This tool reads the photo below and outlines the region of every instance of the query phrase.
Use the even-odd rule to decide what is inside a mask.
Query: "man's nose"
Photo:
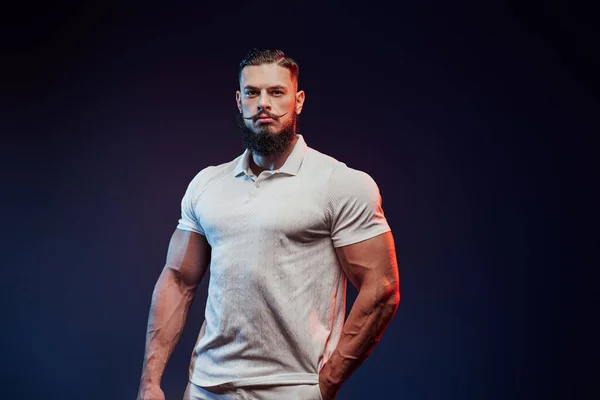
[[[266,90],[262,90],[260,95],[258,104],[260,108],[265,110],[269,110],[271,109],[270,98]]]

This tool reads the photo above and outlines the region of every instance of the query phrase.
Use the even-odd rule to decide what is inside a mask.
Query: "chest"
[[[253,179],[249,177],[239,177],[208,188],[197,201],[195,211],[211,246],[214,250],[224,245],[231,246],[265,242],[270,243],[280,243],[293,242],[297,244],[316,240],[330,235],[324,204],[324,188],[296,176],[272,176],[267,179]]]

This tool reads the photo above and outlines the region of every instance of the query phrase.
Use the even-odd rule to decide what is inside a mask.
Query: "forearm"
[[[331,387],[332,391],[337,391],[353,372],[369,355],[380,338],[397,309],[399,301],[399,293],[396,286],[378,283],[370,285],[363,285],[352,308],[344,327],[338,344],[331,357],[321,371],[320,379],[324,381],[327,387]]]
[[[141,386],[159,385],[166,365],[170,356],[179,340],[185,324],[188,312],[194,298],[196,286],[192,286],[184,284],[176,271],[165,267],[154,289],[148,322],[144,363],[141,380]]]

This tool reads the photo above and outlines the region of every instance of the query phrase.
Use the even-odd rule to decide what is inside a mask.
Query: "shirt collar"
[[[292,151],[282,167],[278,170],[272,171],[275,173],[283,173],[294,176],[298,173],[305,156],[307,148],[307,145],[302,135],[297,134],[297,140]],[[249,163],[251,155],[251,152],[247,148],[240,157],[234,170],[234,176],[237,177],[243,174],[247,175],[251,175]]]

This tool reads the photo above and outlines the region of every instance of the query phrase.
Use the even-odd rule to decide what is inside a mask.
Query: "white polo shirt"
[[[192,358],[190,369],[190,382],[203,387],[227,384],[235,387],[262,384],[316,384],[321,368],[330,357],[339,340],[345,316],[346,279],[334,248],[366,240],[390,230],[381,207],[381,198],[377,185],[371,177],[307,146],[301,134],[298,139],[290,156],[279,170],[263,171],[257,178],[248,166],[251,154],[248,150],[231,162],[205,168],[192,179],[182,200],[182,215],[177,228],[204,234],[211,247],[210,275],[205,317]]]

